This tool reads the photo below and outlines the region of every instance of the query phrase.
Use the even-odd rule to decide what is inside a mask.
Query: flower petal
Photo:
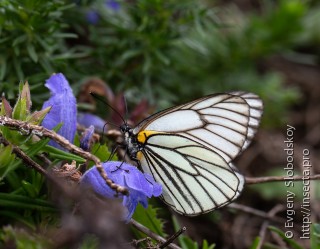
[[[99,172],[96,167],[92,167],[91,169],[87,170],[83,176],[81,178],[80,182],[80,186],[86,188],[90,187],[98,194],[103,196],[107,198],[116,198],[116,192],[109,187],[101,176]],[[111,172],[107,172],[108,176],[111,180],[114,180],[111,174],[108,174]],[[104,167],[106,171],[107,171],[105,167]]]
[[[82,177],[80,183],[81,186],[91,186],[95,192],[107,198],[123,198],[123,205],[129,210],[125,219],[126,221],[130,220],[139,202],[144,208],[148,207],[147,197],[155,196],[159,196],[162,192],[162,188],[160,184],[156,183],[152,177],[148,174],[144,174],[135,167],[123,162],[113,162],[108,162],[102,164],[109,178],[116,183],[127,188],[129,192],[129,196],[124,196],[119,194],[115,197],[115,191],[110,188],[105,182],[99,173],[96,167],[94,167],[87,171]]]
[[[87,128],[88,127],[91,125],[93,125],[94,126],[96,131],[101,132],[106,132],[107,130],[106,122],[101,118],[95,115],[88,113],[79,113],[77,117],[77,120],[79,124]]]
[[[150,198],[151,197],[153,192],[153,188],[151,184],[149,183],[141,172],[136,169],[131,171],[130,172],[130,176],[129,174],[125,175],[126,179],[126,183],[128,187],[137,191],[143,192],[146,196]]]
[[[43,126],[49,129],[53,129],[55,127],[60,123],[64,123],[58,133],[64,137],[72,143],[74,139],[76,132],[76,116],[77,112],[76,105],[76,100],[74,96],[71,88],[68,82],[62,73],[58,73],[51,76],[46,82],[45,86],[51,91],[51,95],[50,99],[43,104],[43,109],[47,108],[48,106],[52,107],[50,111],[46,116],[42,122]],[[63,148],[55,142],[50,140],[49,144],[57,148]]]
[[[148,173],[144,173],[144,175],[147,180],[153,187],[153,191],[152,195],[156,197],[160,196],[162,193],[162,185],[156,182],[155,181],[153,177],[149,174]]]

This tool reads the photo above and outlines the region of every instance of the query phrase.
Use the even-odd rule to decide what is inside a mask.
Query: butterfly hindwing
[[[162,198],[166,203],[179,213],[191,216],[205,213],[229,203],[239,195],[243,187],[244,181],[243,176],[237,173],[220,155],[190,139],[179,135],[168,135],[164,133],[151,135],[148,139],[147,144],[143,151],[143,155],[140,159],[141,165],[144,171],[150,173],[154,177],[156,181],[161,183],[163,187],[163,193]]]

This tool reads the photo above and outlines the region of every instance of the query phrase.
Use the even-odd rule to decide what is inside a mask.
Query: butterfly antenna
[[[107,102],[104,98],[97,94],[92,92],[89,93],[92,95],[92,96],[100,101],[105,104],[112,110],[120,117],[124,124],[127,124],[126,120],[125,120],[119,112]],[[113,123],[112,125],[114,125]],[[119,127],[118,125],[117,127]]]
[[[123,96],[125,107],[125,120],[126,120],[125,124],[127,124],[128,116],[128,108],[126,98],[124,94]]]
[[[120,126],[115,123],[111,123],[113,122],[106,121],[105,125],[103,127],[103,134],[104,132],[106,129],[105,130],[106,126],[106,125],[110,125],[115,127],[118,128],[120,128],[118,127]]]

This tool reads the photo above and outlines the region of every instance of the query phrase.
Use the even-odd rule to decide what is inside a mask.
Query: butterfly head
[[[130,133],[131,132],[132,134],[132,129],[127,123],[123,123],[120,127],[120,131],[124,134],[125,134],[129,132]]]

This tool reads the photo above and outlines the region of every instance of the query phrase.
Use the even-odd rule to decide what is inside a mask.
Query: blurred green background
[[[262,127],[252,148],[241,157],[238,163],[240,170],[249,176],[282,175],[285,162],[283,147],[285,125],[289,123],[297,128],[295,140],[296,149],[309,148],[314,156],[314,166],[319,162],[320,136],[319,132],[320,84],[320,5],[318,1],[286,0],[274,1],[270,0],[256,1],[245,0],[209,1],[183,0],[179,1],[141,0],[114,1],[110,0],[58,0],[54,1],[36,0],[1,0],[0,5],[0,90],[13,104],[18,94],[18,83],[28,81],[30,85],[34,110],[39,110],[50,94],[43,84],[53,72],[63,72],[79,99],[79,108],[87,109],[83,95],[90,86],[88,79],[99,79],[105,82],[114,94],[125,94],[130,113],[144,98],[155,111],[208,94],[236,90],[242,90],[256,93],[263,99],[265,108]],[[266,212],[286,197],[278,185],[269,184],[250,189],[240,202]],[[221,248],[244,248],[253,242],[254,235],[249,242],[228,241],[229,233],[219,238],[220,234],[233,226],[233,216],[218,213],[209,219],[217,233],[210,241],[220,243]],[[191,237],[199,243],[211,233],[209,227],[198,231],[190,230]],[[196,248],[189,240],[183,248]],[[177,221],[173,221],[168,227],[173,230]],[[192,222],[187,218],[184,222],[192,226]],[[8,229],[4,232],[8,237],[12,230]],[[226,218],[227,226],[219,225]],[[39,189],[44,182],[38,179]],[[34,224],[41,223],[41,215]],[[201,219],[194,224],[203,224]],[[104,110],[97,110],[103,115]],[[48,198],[45,193],[41,198]],[[303,249],[310,245],[303,244]],[[315,166],[314,173],[319,171]],[[256,227],[255,236],[259,232]]]
[[[81,82],[87,77],[96,76],[106,81],[115,92],[125,92],[129,101],[136,102],[144,98],[161,108],[207,94],[232,90],[243,90],[255,92],[263,98],[266,104],[265,121],[266,125],[275,126],[281,124],[287,107],[298,100],[299,94],[297,88],[285,86],[283,77],[269,66],[266,59],[276,55],[298,62],[317,63],[317,48],[320,39],[316,23],[319,21],[318,6],[310,1],[262,1],[250,7],[250,0],[243,10],[232,1],[158,1],[154,0],[146,1],[54,1],[50,2],[38,0],[22,1],[3,0],[0,4],[1,11],[0,22],[1,29],[0,50],[0,91],[13,98],[17,92],[15,85],[21,81],[28,80],[31,85],[34,99],[40,104],[48,97],[43,95],[43,83],[53,72],[64,72],[77,94]],[[304,51],[314,47],[313,51]]]

